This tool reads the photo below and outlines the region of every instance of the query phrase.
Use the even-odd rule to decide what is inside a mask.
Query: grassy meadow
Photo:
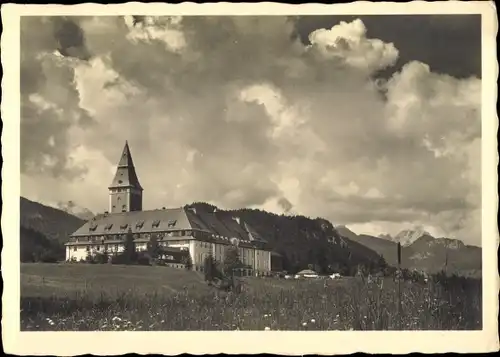
[[[200,273],[159,266],[135,266],[68,264],[30,264],[21,264],[21,330],[26,331],[57,331],[184,330],[399,330],[474,330],[481,329],[481,282],[477,280],[461,280],[451,284],[405,282],[401,283],[401,312],[397,313],[397,285],[390,277],[371,283],[348,277],[337,280],[288,280],[273,278],[239,278],[242,286],[241,293],[224,292],[208,286]]]

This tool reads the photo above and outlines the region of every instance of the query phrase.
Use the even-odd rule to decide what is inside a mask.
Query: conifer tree
[[[161,248],[159,244],[158,239],[156,234],[152,234],[149,242],[148,243],[148,252],[149,254],[152,259],[157,259],[160,257],[161,253]]]
[[[136,249],[133,234],[131,229],[130,227],[125,237],[125,245],[123,254],[124,258],[124,263],[127,264],[131,264],[135,262],[137,257]]]

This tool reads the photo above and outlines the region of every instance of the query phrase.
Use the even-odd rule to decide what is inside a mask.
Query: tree
[[[148,243],[148,252],[150,256],[153,260],[155,260],[159,258],[161,254],[161,248],[159,244],[158,239],[156,234],[152,234],[149,242]]]
[[[330,271],[328,261],[325,252],[326,251],[322,249],[317,251],[316,261],[319,268],[319,272],[324,273],[329,273]]]
[[[87,252],[85,260],[86,263],[93,263],[93,258],[92,254],[90,250],[87,250]]]
[[[137,255],[133,234],[131,229],[130,227],[125,237],[124,251],[123,253],[124,259],[124,263],[126,264],[130,264],[136,261],[137,259]]]
[[[282,268],[283,270],[288,272],[291,271],[292,265],[291,267],[291,263],[288,257],[284,251],[280,251],[282,266]]]
[[[215,264],[214,257],[210,254],[208,254],[204,259],[204,266],[203,268],[205,280],[206,281],[210,283],[214,280],[216,271]]]
[[[234,270],[242,266],[240,259],[239,254],[237,247],[230,247],[225,251],[224,258],[224,273],[227,274],[233,275]]]
[[[383,256],[384,255],[381,255],[377,263],[377,270],[380,271],[384,272],[388,266],[387,262],[386,261]]]
[[[192,268],[192,260],[190,255],[189,254],[187,255],[181,259],[182,262],[185,266],[186,270],[191,270]]]

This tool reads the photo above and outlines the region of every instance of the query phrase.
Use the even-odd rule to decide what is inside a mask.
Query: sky
[[[144,190],[143,209],[174,207],[197,201],[209,202],[225,209],[246,207],[263,209],[280,214],[295,214],[326,218],[336,225],[346,225],[356,233],[393,234],[416,227],[435,235],[460,239],[469,244],[481,245],[481,37],[479,16],[417,16],[197,17],[23,17],[21,24],[21,195],[49,205],[71,201],[96,213],[108,210],[108,190],[126,139]]]

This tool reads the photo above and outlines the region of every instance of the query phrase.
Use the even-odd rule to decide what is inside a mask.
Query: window
[[[113,224],[111,223],[110,223],[105,226],[105,230],[109,230],[108,231],[112,228]]]
[[[98,245],[96,250],[99,251],[100,251],[100,246]]]
[[[75,251],[77,251],[77,247],[75,246],[74,245],[73,251],[77,252]]]
[[[143,227],[144,223],[144,222],[142,219],[140,222],[139,220],[136,224],[136,228],[141,229]]]
[[[127,223],[120,225],[120,228],[123,230],[127,229],[128,225]]]
[[[155,228],[159,227],[160,221],[161,220],[154,220],[152,223],[152,227]]]
[[[171,227],[175,227],[176,223],[176,220],[169,220],[168,223],[168,227],[171,228]]]
[[[90,246],[86,246],[86,251],[89,252],[90,250]]]

